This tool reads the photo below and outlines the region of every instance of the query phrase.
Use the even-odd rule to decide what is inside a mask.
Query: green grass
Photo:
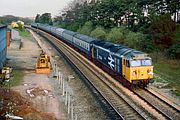
[[[20,85],[24,76],[24,72],[20,70],[14,70],[13,72],[13,76],[10,81],[10,86],[16,86]]]
[[[29,37],[30,35],[30,33],[26,30],[17,30],[19,31],[19,35],[22,37]]]
[[[21,30],[16,28],[16,30],[20,33],[18,34],[22,37],[30,37],[30,35],[29,31],[25,30],[27,29],[23,29]]]
[[[159,55],[160,59],[159,58],[155,64],[154,62],[154,66],[155,78],[154,80],[158,82],[165,83],[167,84],[163,87],[165,88],[167,88],[171,89],[171,92],[177,96],[180,96],[180,62],[177,60],[168,60],[168,59],[161,56],[160,57]]]

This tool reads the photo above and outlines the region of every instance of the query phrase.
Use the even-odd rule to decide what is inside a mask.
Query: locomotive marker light
[[[109,55],[108,60],[109,60],[108,64],[110,65],[111,69],[114,69],[114,63],[113,65],[114,61],[114,60],[111,55]]]

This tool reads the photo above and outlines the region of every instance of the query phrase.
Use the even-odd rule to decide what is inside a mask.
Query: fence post
[[[60,73],[59,71],[58,78],[58,82],[60,86]]]
[[[65,92],[65,105],[67,105],[68,98],[68,94],[66,90]]]
[[[70,112],[70,106],[71,102],[70,104],[71,100],[71,95],[69,93],[68,98],[68,115]]]
[[[65,84],[65,80],[63,78],[62,83],[62,93],[63,91],[62,96],[64,96],[65,89],[65,85],[63,84]]]
[[[71,119],[73,120],[73,116],[74,118],[73,113],[74,115],[73,111],[74,107],[73,109],[73,104],[71,104]]]

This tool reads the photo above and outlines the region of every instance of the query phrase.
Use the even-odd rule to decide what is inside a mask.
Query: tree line
[[[37,14],[35,20],[36,23],[41,23],[46,24],[53,25],[52,18],[51,17],[51,13],[45,13],[41,15],[39,14]]]
[[[68,7],[63,10],[60,15],[56,16],[54,19],[54,24],[66,29],[79,32],[87,35],[101,39],[105,39],[113,42],[118,43],[124,44],[130,47],[148,52],[160,51],[172,58],[180,58],[180,34],[179,36],[180,30],[180,0],[88,0],[90,1],[84,0],[75,0],[70,3]]]
[[[0,24],[7,25],[13,23],[11,22],[15,22],[19,20],[24,22],[25,24],[29,24],[33,22],[34,21],[28,18],[24,18],[11,15],[6,15],[4,16],[0,16]]]

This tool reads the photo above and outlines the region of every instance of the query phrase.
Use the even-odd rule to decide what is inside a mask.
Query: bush
[[[96,29],[91,32],[90,36],[100,39],[105,39],[106,38],[106,34],[105,30],[101,27],[97,27]]]
[[[172,58],[180,59],[180,44],[175,44],[171,46],[167,51],[168,56],[170,56]]]
[[[87,22],[83,25],[84,26],[76,31],[86,35],[90,35],[91,31],[93,30],[93,26],[92,22]]]
[[[57,26],[59,27],[73,31],[75,31],[75,32],[80,28],[81,24],[77,22],[72,22],[74,23],[62,23],[59,25]]]
[[[129,32],[125,39],[124,40],[124,44],[129,46],[129,47],[137,49],[141,49],[143,47],[141,43],[144,41],[145,41],[145,37],[142,33],[136,32],[138,33],[133,32]]]
[[[150,53],[154,51],[154,46],[152,38],[150,35],[146,35],[144,41],[141,41],[142,46],[141,49],[142,50],[146,52]]]
[[[106,39],[116,43],[123,43],[125,37],[123,31],[124,33],[124,30],[119,28],[112,28],[108,35],[107,35]]]
[[[76,32],[80,27],[81,26],[80,23],[76,22],[69,24],[66,28],[69,30]]]

